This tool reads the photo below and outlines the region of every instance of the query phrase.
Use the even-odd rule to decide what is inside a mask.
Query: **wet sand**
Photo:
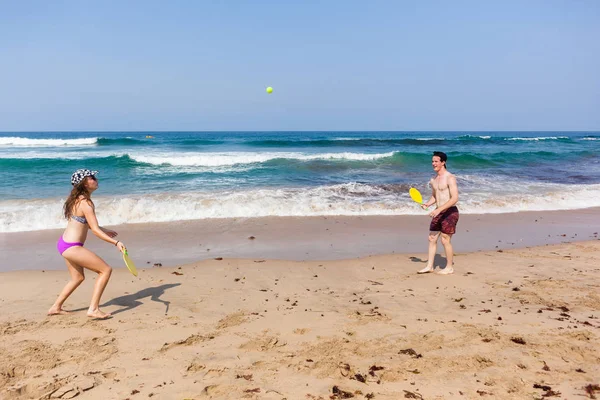
[[[268,259],[301,260],[331,260],[410,252],[426,252],[429,217],[425,214],[421,216],[316,217],[284,217],[237,219],[220,219],[149,224],[135,224],[109,227],[119,232],[119,239],[125,242],[139,268],[150,267],[156,263],[171,266],[217,257],[240,258],[262,257]],[[575,241],[596,239],[600,228],[600,208],[592,208],[581,210],[544,212],[528,212],[505,214],[462,215],[453,242],[456,252],[518,248]],[[56,250],[56,242],[63,230],[41,231],[17,233],[0,233],[0,271],[17,270],[46,270],[65,269],[64,262]],[[123,262],[115,248],[95,237],[90,232],[86,246],[96,252],[115,268],[123,268]]]

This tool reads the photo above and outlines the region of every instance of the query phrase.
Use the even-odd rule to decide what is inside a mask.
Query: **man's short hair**
[[[447,155],[443,152],[438,151],[434,151],[433,154],[433,156],[437,156],[439,157],[441,161],[446,162],[447,160]]]

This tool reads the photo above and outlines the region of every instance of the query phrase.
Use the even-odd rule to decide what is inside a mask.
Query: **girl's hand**
[[[123,253],[126,251],[126,248],[124,244],[120,241],[116,243],[118,244],[116,245],[120,252]]]
[[[115,231],[109,229],[103,228],[103,230],[110,238],[114,238],[114,237],[118,236],[118,233]]]

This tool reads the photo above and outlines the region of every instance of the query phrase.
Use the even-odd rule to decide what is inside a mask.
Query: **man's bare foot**
[[[433,272],[433,267],[428,266],[426,267],[416,273],[420,274],[423,274]]]
[[[49,309],[47,314],[48,316],[59,315],[66,315],[71,313],[61,308],[51,307],[53,308]]]
[[[452,267],[447,267],[437,272],[437,274],[443,275],[447,275],[455,273]]]
[[[101,311],[98,309],[99,310],[92,311],[88,310],[87,315],[88,317],[96,319],[107,319],[112,317],[113,316],[109,313],[105,313]]]

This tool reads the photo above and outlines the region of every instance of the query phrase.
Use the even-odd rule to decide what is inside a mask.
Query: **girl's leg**
[[[65,259],[65,261],[72,279],[67,283],[59,295],[56,301],[53,305],[48,311],[48,315],[53,315],[66,314],[69,313],[61,308],[66,300],[73,292],[85,279],[84,272],[82,267],[69,261],[70,260]]]
[[[112,273],[112,268],[102,259],[94,253],[83,247],[71,247],[63,253],[63,256],[73,263],[96,272],[98,277],[95,283],[91,303],[87,313],[88,317],[99,318],[106,318],[110,316],[110,314],[106,314],[99,310],[99,303],[102,295]]]

